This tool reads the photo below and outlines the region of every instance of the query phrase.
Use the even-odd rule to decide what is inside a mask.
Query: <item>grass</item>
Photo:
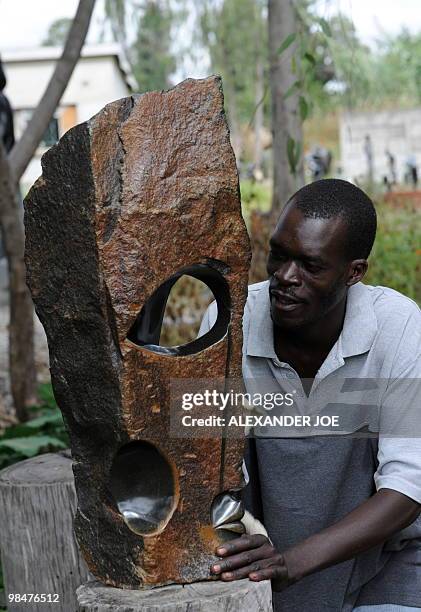
[[[369,262],[369,269],[366,279],[367,284],[386,286],[390,287],[421,303],[421,217],[420,212],[413,209],[409,205],[403,208],[394,208],[384,202],[377,205],[378,219],[378,230],[375,244]]]

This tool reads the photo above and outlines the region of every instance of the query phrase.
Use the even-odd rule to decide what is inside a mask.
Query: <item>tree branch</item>
[[[13,173],[14,180],[18,182],[25,171],[37,148],[60,100],[66,88],[80,55],[88,30],[95,3],[95,0],[79,0],[79,4],[60,59],[57,63],[54,72],[44,93],[22,137],[16,144],[9,155],[9,160]]]

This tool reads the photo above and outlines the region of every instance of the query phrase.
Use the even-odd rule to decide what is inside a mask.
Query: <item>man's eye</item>
[[[320,266],[313,264],[308,263],[304,265],[307,271],[313,274],[316,274],[322,271],[322,269]]]
[[[286,260],[286,256],[283,254],[282,253],[271,250],[269,254],[270,258],[277,261],[284,261]]]

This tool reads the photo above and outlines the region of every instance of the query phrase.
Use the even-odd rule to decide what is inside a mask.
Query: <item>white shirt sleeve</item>
[[[212,328],[216,321],[218,312],[216,301],[215,301],[210,304],[205,313],[201,322],[200,328],[197,336],[198,338],[202,336],[206,333]]]
[[[396,376],[387,381],[387,387],[381,403],[380,414],[380,423],[378,454],[378,468],[374,476],[377,491],[384,488],[395,490],[409,497],[421,504],[421,346],[421,315],[414,315],[405,328],[395,360],[396,366]]]

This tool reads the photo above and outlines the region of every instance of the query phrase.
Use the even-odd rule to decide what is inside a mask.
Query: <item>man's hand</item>
[[[212,566],[211,571],[215,574],[220,574],[222,580],[229,581],[248,578],[253,581],[271,580],[273,590],[280,591],[287,587],[290,583],[286,566],[282,555],[278,553],[266,537],[262,535],[244,535],[223,545],[216,549],[216,554],[224,559]]]

